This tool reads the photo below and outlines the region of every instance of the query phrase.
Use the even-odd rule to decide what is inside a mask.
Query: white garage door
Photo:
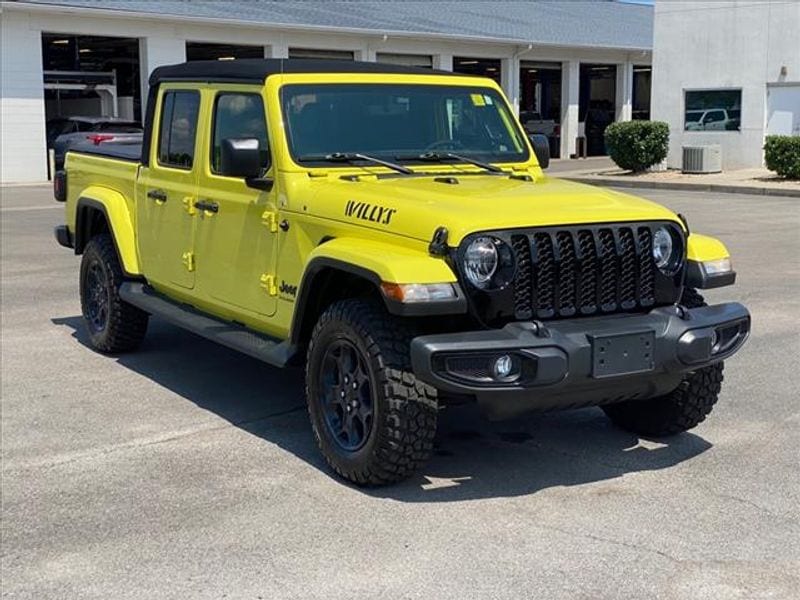
[[[767,91],[767,135],[800,135],[800,84],[796,85],[776,86],[768,86]]]

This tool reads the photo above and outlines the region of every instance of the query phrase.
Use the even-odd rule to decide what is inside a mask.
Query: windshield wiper
[[[308,161],[345,162],[364,161],[383,166],[407,175],[414,174],[414,171],[403,166],[392,162],[383,160],[379,158],[359,153],[348,153],[336,152],[331,154],[321,155],[308,155],[299,157],[298,160],[303,162]]]
[[[435,161],[442,162],[446,159],[450,159],[473,165],[494,173],[506,173],[500,168],[495,165],[481,161],[462,155],[449,152],[444,153],[434,152],[425,152],[421,154],[409,157],[396,157],[399,159],[414,159],[424,161]]]

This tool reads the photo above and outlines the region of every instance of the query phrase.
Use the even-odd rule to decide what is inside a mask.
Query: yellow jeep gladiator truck
[[[661,206],[633,196],[546,177],[547,139],[527,137],[498,85],[487,79],[429,70],[352,62],[288,60],[239,60],[188,63],[158,68],[152,73],[142,146],[105,145],[71,152],[55,182],[55,198],[66,202],[66,224],[55,229],[58,242],[80,255],[80,299],[91,343],[98,351],[113,354],[137,349],[153,315],[276,366],[305,365],[306,397],[314,436],[329,465],[341,476],[362,486],[393,482],[411,475],[431,454],[438,412],[449,403],[476,401],[492,419],[538,410],[598,406],[619,426],[642,435],[665,436],[691,429],[709,414],[720,392],[724,360],[740,348],[749,334],[750,315],[740,303],[707,306],[698,290],[732,284],[736,276],[723,243],[690,231],[686,219]]]

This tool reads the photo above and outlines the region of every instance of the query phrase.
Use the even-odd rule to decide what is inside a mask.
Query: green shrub
[[[767,168],[782,177],[794,179],[800,179],[800,136],[784,136],[774,135],[772,136],[767,136],[764,147],[765,153],[765,160]]]
[[[605,130],[605,143],[610,157],[620,168],[637,172],[641,172],[663,161],[668,154],[669,128],[667,123],[656,121],[645,121],[638,120],[632,121],[611,123]]]

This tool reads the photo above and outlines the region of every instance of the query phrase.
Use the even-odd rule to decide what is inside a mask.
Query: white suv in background
[[[690,131],[722,131],[739,130],[740,126],[740,109],[702,109],[700,110],[687,110],[685,113],[685,130]]]

